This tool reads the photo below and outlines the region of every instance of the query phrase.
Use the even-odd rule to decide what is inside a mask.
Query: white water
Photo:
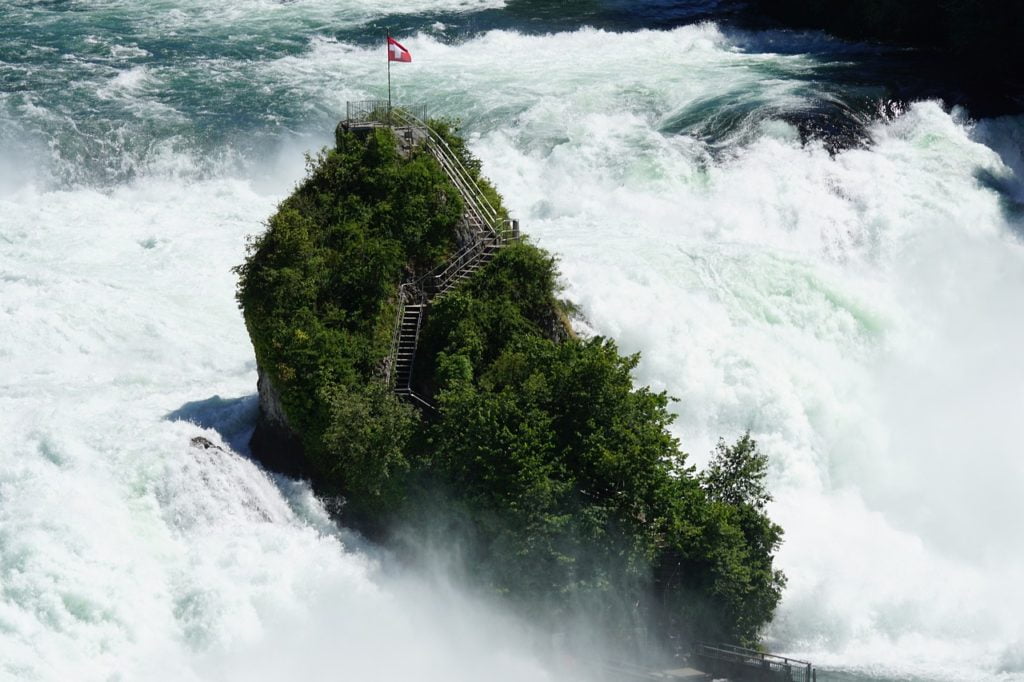
[[[771,117],[747,120],[726,152],[714,154],[696,139],[659,133],[660,122],[721,94],[769,106],[796,106],[812,87],[798,78],[814,66],[807,58],[742,53],[717,28],[703,25],[664,33],[607,34],[595,31],[531,38],[499,31],[455,47],[422,36],[403,41],[418,60],[395,75],[403,97],[464,118],[486,169],[532,236],[561,256],[569,295],[582,305],[590,327],[645,355],[637,377],[680,398],[678,432],[699,464],[718,438],[751,429],[772,459],[773,515],[788,531],[779,561],[791,579],[771,638],[778,647],[825,665],[902,678],[983,679],[1024,677],[1022,497],[1024,466],[1014,428],[1024,405],[1024,259],[1019,222],[978,177],[993,177],[1019,198],[1024,186],[995,151],[1020,170],[1022,125],[1013,119],[973,126],[934,103],[918,103],[893,121],[875,123],[870,147],[831,156]],[[298,153],[284,144],[281,169],[213,172],[189,154],[164,148],[141,178],[110,191],[51,190],[21,179],[23,159],[3,158],[0,190],[0,640],[0,678],[53,680],[80,679],[545,679],[516,627],[477,603],[421,582],[388,578],[329,523],[303,485],[275,486],[246,460],[190,449],[191,435],[221,436],[165,416],[216,394],[232,400],[188,409],[239,444],[251,422],[255,379],[251,350],[233,300],[232,266],[243,258],[244,241],[297,178]],[[379,94],[377,54],[320,38],[304,53],[246,69],[252,88],[287,86],[340,115],[344,99]],[[149,105],[165,74],[130,70],[112,77],[109,94]],[[201,164],[208,179],[190,179],[190,169]]]
[[[284,482],[279,490],[256,466],[239,456],[190,448],[189,439],[200,433],[221,443],[218,433],[164,417],[196,400],[210,400],[214,409],[191,409],[243,443],[253,419],[254,363],[245,330],[234,304],[231,265],[243,258],[244,238],[272,210],[274,197],[256,194],[247,181],[226,179],[188,184],[146,181],[108,193],[22,191],[1,201],[0,428],[5,440],[0,475],[0,680],[236,680],[325,679],[396,680],[548,679],[528,653],[519,628],[443,585],[381,575],[377,563],[334,529],[306,486]],[[247,398],[219,402],[213,395]]]
[[[1020,213],[1008,218],[997,194],[977,180],[986,173],[1018,192],[1023,183],[981,139],[1004,144],[1007,160],[1020,159],[1021,120],[973,127],[933,103],[918,103],[895,120],[873,125],[871,146],[832,157],[781,122],[761,122],[754,142],[712,161],[693,139],[659,136],[657,113],[608,111],[607,102],[622,101],[657,78],[642,67],[585,88],[566,54],[584,53],[595,36],[583,35],[517,50],[555,76],[541,87],[527,77],[507,89],[537,97],[511,125],[484,132],[474,147],[515,211],[542,244],[560,254],[570,297],[581,303],[591,328],[644,355],[638,378],[680,398],[678,431],[699,463],[717,440],[750,429],[772,459],[773,515],[788,532],[779,560],[791,580],[771,635],[776,646],[819,663],[881,675],[976,679],[999,673],[1020,677],[1024,637],[1023,454],[1017,429],[1024,409],[1024,251]],[[629,53],[640,63],[674,52],[665,43],[698,52],[691,65],[662,68],[690,85],[658,92],[665,112],[730,88],[748,89],[743,57],[720,54],[704,80],[708,48],[690,30],[634,42]]]

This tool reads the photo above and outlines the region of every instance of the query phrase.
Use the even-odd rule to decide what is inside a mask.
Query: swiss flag
[[[387,37],[388,57],[388,61],[403,62],[412,62],[411,54],[405,47],[389,36]]]

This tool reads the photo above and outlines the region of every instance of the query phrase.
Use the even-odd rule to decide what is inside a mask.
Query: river
[[[472,148],[528,234],[559,257],[567,295],[581,306],[580,330],[614,337],[625,351],[643,353],[636,379],[677,397],[675,430],[695,464],[704,464],[718,439],[751,431],[771,460],[772,515],[787,531],[778,561],[790,580],[766,641],[771,648],[856,679],[1024,680],[1024,543],[1024,459],[1017,432],[1024,399],[1024,116],[976,120],[969,111],[905,92],[906,64],[893,51],[741,23],[728,2],[409,0],[387,14],[366,0],[85,0],[42,2],[2,0],[0,35],[0,680],[553,679],[525,626],[440,571],[407,572],[333,523],[306,484],[268,475],[245,457],[256,412],[254,357],[233,293],[246,242],[303,175],[303,153],[327,145],[348,101],[386,96],[383,31],[390,28],[415,58],[393,68],[394,98],[461,121]],[[229,453],[189,446],[198,434],[226,447]]]

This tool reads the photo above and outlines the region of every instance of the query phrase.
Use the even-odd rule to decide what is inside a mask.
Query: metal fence
[[[754,680],[768,682],[780,681],[791,682],[816,682],[816,672],[811,663],[726,644],[715,644],[699,643],[695,651],[696,657],[701,660],[703,671],[716,676],[725,676],[739,680]]]
[[[397,123],[395,119],[397,114],[405,113],[421,121],[426,120],[426,106],[393,105],[387,100],[365,100],[363,101],[351,101],[347,103],[346,124],[373,123],[389,124]]]

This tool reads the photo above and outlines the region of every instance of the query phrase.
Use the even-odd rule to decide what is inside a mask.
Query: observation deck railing
[[[811,663],[799,660],[726,644],[718,644],[698,643],[694,653],[701,662],[703,671],[715,677],[720,676],[738,680],[752,680],[767,682],[783,681],[788,682],[816,682],[816,672]]]
[[[368,124],[393,125],[393,116],[401,112],[408,112],[417,120],[426,120],[426,107],[404,105],[400,107],[393,107],[388,100],[347,101],[345,123],[349,125]]]

